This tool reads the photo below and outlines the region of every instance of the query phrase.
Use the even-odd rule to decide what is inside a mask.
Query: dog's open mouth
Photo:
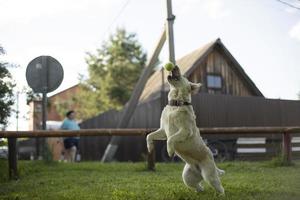
[[[170,75],[168,75],[168,81],[178,81],[180,78],[180,71],[178,66],[174,66],[176,67],[172,70]]]

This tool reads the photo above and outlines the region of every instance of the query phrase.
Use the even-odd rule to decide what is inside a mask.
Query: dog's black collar
[[[173,106],[178,106],[179,107],[180,106],[193,105],[189,102],[187,102],[179,100],[170,100],[168,103],[168,105]]]

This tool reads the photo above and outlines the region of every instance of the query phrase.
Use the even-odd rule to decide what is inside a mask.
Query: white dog
[[[202,139],[199,130],[196,125],[195,116],[193,108],[191,105],[191,92],[198,92],[201,85],[200,83],[195,84],[188,81],[185,77],[181,76],[179,68],[176,66],[172,71],[171,75],[168,76],[168,82],[170,86],[170,90],[168,97],[169,102],[162,112],[160,128],[156,131],[151,133],[147,136],[147,146],[149,153],[154,149],[153,140],[167,140],[167,150],[170,157],[172,157],[175,153],[186,162],[182,176],[184,183],[189,187],[194,189],[198,192],[203,191],[203,188],[200,183],[203,179],[209,183],[215,190],[224,195],[224,189],[220,181],[219,176],[225,172],[217,168],[214,161],[213,155]]]

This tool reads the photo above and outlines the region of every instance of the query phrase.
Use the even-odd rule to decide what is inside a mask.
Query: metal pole
[[[154,66],[158,59],[159,54],[163,46],[166,39],[166,35],[165,30],[164,30],[151,57],[143,71],[135,87],[127,106],[124,109],[122,113],[121,119],[118,124],[116,128],[126,128],[128,125],[136,107],[139,101],[140,96],[142,93],[146,83],[152,71]],[[118,148],[118,146],[121,140],[121,138],[116,136],[113,136],[110,141],[109,145],[107,147],[101,160],[103,162],[108,162],[112,160]]]
[[[46,78],[46,79],[43,86],[42,101],[42,130],[46,130],[47,128],[46,121],[47,123],[47,100],[48,84],[49,80],[48,79],[49,73],[49,69],[48,60],[46,56],[43,56],[42,59],[42,66],[46,67],[46,70],[43,71],[45,74],[42,76]],[[44,137],[43,139],[39,140],[39,146],[38,159],[42,159],[42,156],[44,151],[46,147],[46,143]]]
[[[164,75],[165,71],[163,67],[161,70],[161,76],[162,80],[160,81],[162,81],[161,92],[160,96],[161,102],[161,111],[163,110],[166,105],[167,100],[166,102],[165,86],[165,73]]]
[[[42,112],[42,129],[45,130],[46,130],[47,113],[47,97],[48,83],[49,79],[48,81],[49,72],[48,74],[49,69],[47,57],[45,56],[43,56],[42,59],[42,66],[46,67],[46,70],[44,70],[44,74],[45,73],[43,77],[47,78],[46,79],[43,86],[43,104],[42,109],[43,107]]]
[[[175,19],[175,15],[173,15],[172,10],[172,0],[167,0],[167,33],[168,42],[169,52],[169,61],[173,63],[174,64],[176,64],[175,56],[174,39],[173,24]]]
[[[47,113],[47,93],[45,92],[43,92],[42,103],[42,129],[45,130],[46,130]]]
[[[46,130],[47,126],[46,128],[47,114],[47,94],[48,93],[44,92],[42,94],[42,130]],[[44,147],[44,139],[42,138],[36,138],[36,159],[40,160],[42,155],[43,154],[41,154]]]

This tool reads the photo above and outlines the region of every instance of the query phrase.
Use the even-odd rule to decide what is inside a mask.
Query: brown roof
[[[179,67],[181,71],[184,76],[188,77],[200,63],[204,61],[209,53],[217,46],[225,53],[225,55],[229,57],[233,63],[235,68],[242,78],[249,84],[250,88],[255,95],[259,96],[263,96],[263,95],[248,76],[245,72],[240,65],[230,53],[223,44],[219,38],[214,41],[209,43],[202,47],[188,54],[176,61],[176,63]],[[162,86],[162,80],[161,71],[159,70],[154,73],[149,79],[146,84],[143,92],[140,98],[141,101],[143,101],[154,98],[158,95],[157,91],[160,91]],[[167,76],[166,74],[164,77],[165,88],[168,89],[168,84],[166,84]]]

